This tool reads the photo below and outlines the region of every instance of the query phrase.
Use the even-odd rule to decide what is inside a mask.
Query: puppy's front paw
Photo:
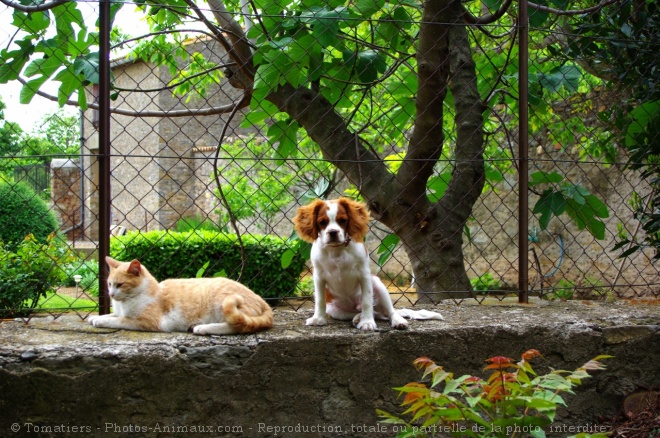
[[[368,331],[372,331],[376,330],[377,326],[373,317],[367,318],[363,320],[361,314],[359,314],[354,317],[353,322],[354,326],[361,330]]]
[[[327,324],[327,321],[325,317],[315,315],[312,317],[307,319],[306,321],[306,325],[315,326],[322,326]]]
[[[391,324],[392,328],[397,329],[407,329],[408,327],[408,322],[401,316],[395,312],[391,317]]]

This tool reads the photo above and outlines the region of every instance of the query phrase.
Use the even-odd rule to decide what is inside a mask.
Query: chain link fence
[[[298,207],[318,198],[350,197],[367,203],[374,219],[367,240],[374,273],[383,279],[398,307],[432,302],[537,297],[544,299],[618,300],[658,298],[658,176],[657,11],[648,4],[609,1],[583,11],[528,3],[524,12],[507,4],[358,1],[290,4],[247,2],[242,6],[210,2],[207,10],[190,4],[140,3],[153,27],[138,31],[126,24],[134,5],[122,3],[126,16],[116,15],[109,53],[98,53],[98,35],[92,31],[98,10],[79,12],[90,33],[78,33],[78,48],[62,54],[40,50],[53,40],[44,32],[33,38],[38,56],[19,64],[22,34],[32,35],[46,12],[24,12],[7,5],[1,15],[12,15],[19,32],[2,31],[5,67],[0,68],[2,81],[23,81],[21,99],[33,105],[44,98],[79,106],[76,113],[57,112],[33,133],[23,131],[6,107],[0,120],[0,224],[2,240],[0,310],[7,317],[76,312],[83,318],[104,307],[104,251],[119,259],[139,259],[159,278],[223,275],[242,281],[274,304],[299,309],[310,302],[313,289],[308,245],[294,234],[292,220]],[[66,67],[68,58],[79,88],[49,90],[40,85]],[[50,166],[48,188],[25,181],[26,169]],[[100,60],[110,58],[110,81],[93,86]],[[63,56],[58,65],[48,63],[51,56]],[[528,70],[528,81],[522,85],[518,78]]]

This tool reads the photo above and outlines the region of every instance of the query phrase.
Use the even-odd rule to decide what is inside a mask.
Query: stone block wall
[[[81,177],[79,162],[67,159],[54,159],[51,163],[51,198],[53,209],[59,220],[61,230],[65,233],[68,240],[73,241],[83,237],[83,230],[81,221],[83,212],[82,208]]]

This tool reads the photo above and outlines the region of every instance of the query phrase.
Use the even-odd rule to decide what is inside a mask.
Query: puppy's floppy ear
[[[368,223],[371,218],[365,204],[360,202],[354,201],[348,198],[342,198],[337,201],[347,210],[349,217],[347,231],[350,237],[357,242],[362,242],[368,231]]]
[[[307,205],[298,208],[296,215],[293,220],[296,231],[301,238],[306,241],[312,243],[316,240],[319,234],[320,230],[318,229],[317,220],[318,211],[326,204],[321,200],[317,200]]]

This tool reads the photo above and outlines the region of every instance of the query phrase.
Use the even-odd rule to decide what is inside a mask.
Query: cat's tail
[[[245,298],[239,295],[234,294],[228,296],[224,299],[222,304],[225,321],[236,330],[237,333],[250,333],[271,328],[273,324],[273,312],[269,305],[262,300],[246,303]]]

